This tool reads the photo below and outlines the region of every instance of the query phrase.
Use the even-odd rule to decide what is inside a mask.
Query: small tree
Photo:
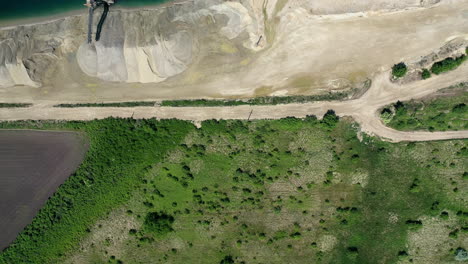
[[[468,108],[465,103],[460,103],[462,104],[458,104],[453,107],[452,110],[453,113],[457,113],[462,114],[467,112]]]
[[[455,252],[455,259],[458,261],[464,261],[468,260],[468,252],[463,248],[459,247]]]
[[[386,124],[390,123],[391,119],[392,121],[393,116],[393,112],[388,108],[384,108],[381,112],[380,116],[381,116],[382,121]]]
[[[336,115],[334,110],[328,110],[324,116],[322,120],[322,123],[326,125],[326,127],[332,128],[335,127],[339,120],[339,117]]]
[[[431,76],[431,72],[427,69],[423,69],[422,73],[421,74],[421,75],[424,80],[430,78]]]
[[[220,264],[233,264],[235,263],[233,257],[229,255],[227,256],[225,256],[220,262]]]
[[[392,68],[392,73],[394,77],[399,78],[400,78],[406,75],[407,71],[407,67],[405,63],[401,62],[397,64],[395,64]]]
[[[144,223],[145,230],[146,230],[155,234],[158,236],[161,236],[173,231],[172,224],[174,221],[174,217],[168,215],[163,212],[151,212],[146,215]]]

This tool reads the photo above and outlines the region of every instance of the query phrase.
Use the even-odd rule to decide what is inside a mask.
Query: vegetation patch
[[[187,122],[175,120],[141,120],[108,118],[108,119],[85,122],[39,122],[29,121],[7,122],[0,123],[0,128],[20,128],[58,130],[71,130],[86,133],[90,146],[84,160],[80,166],[58,189],[36,216],[31,224],[24,229],[10,246],[0,254],[0,263],[57,263],[64,254],[77,247],[82,238],[86,235],[93,224],[113,209],[120,206],[130,198],[134,189],[141,184],[142,178],[152,167],[156,163],[162,159],[167,151],[179,145],[181,140],[191,131],[195,129],[193,125]]]
[[[0,103],[0,108],[26,108],[32,106],[32,104],[30,103]]]
[[[384,108],[381,112],[381,117],[384,123],[393,128],[400,130],[410,131],[415,130],[441,131],[452,130],[464,130],[468,129],[468,107],[465,102],[468,102],[468,92],[463,92],[460,96],[441,97],[418,101],[414,100],[405,102],[398,102],[388,107]]]
[[[30,258],[43,260],[47,263],[66,262],[69,257],[78,256],[85,263],[116,261],[127,263],[139,263],[150,259],[156,263],[341,263],[393,263],[402,258],[412,261],[418,253],[408,242],[408,235],[420,232],[428,226],[426,219],[432,217],[450,225],[443,235],[454,250],[445,249],[438,259],[424,258],[429,264],[454,261],[456,248],[462,245],[462,234],[468,212],[463,202],[467,188],[463,175],[465,170],[463,160],[467,153],[468,140],[394,144],[365,136],[358,140],[355,124],[339,119],[330,110],[322,121],[311,115],[305,119],[289,118],[278,120],[241,121],[237,120],[205,120],[199,130],[187,122],[119,119],[103,126],[98,121],[74,123],[75,129],[91,126],[90,135],[106,136],[96,147],[105,149],[105,158],[95,170],[114,164],[123,164],[104,177],[99,177],[92,183],[108,182],[107,188],[121,201],[113,204],[106,212],[114,208],[112,214],[99,214],[99,222],[88,222],[75,240],[65,240],[67,247],[45,259],[43,255],[64,244],[60,239],[49,240],[48,247],[31,241],[30,248],[12,248],[2,253],[1,258],[14,263]],[[106,227],[105,237],[77,247],[80,238],[99,234],[100,225]],[[140,164],[142,154],[145,162],[137,177],[127,176],[133,163]],[[81,221],[80,211],[74,211],[73,220],[63,229],[74,233],[73,223]],[[86,196],[86,201],[93,201],[107,192],[95,189]],[[121,212],[132,224],[127,226],[111,217]],[[83,212],[94,211],[99,204],[94,202],[80,208]],[[449,221],[439,218],[444,212],[450,213]],[[52,226],[41,234],[56,234]],[[58,125],[46,122],[48,128]],[[457,237],[449,234],[457,229]],[[124,181],[126,188],[119,187]],[[101,157],[95,153],[91,157]]]
[[[54,107],[67,108],[88,107],[150,107],[155,105],[157,103],[154,101],[137,101],[133,102],[126,102],[106,103],[87,103],[67,104],[62,104],[54,105]]]
[[[399,62],[401,63],[395,64],[392,68],[392,73],[393,77],[398,78],[404,77],[406,74],[408,70],[406,64],[403,62]]]
[[[423,80],[430,78],[431,76],[431,72],[427,69],[423,69],[422,73],[421,74],[422,79],[425,79]]]
[[[439,61],[433,64],[431,68],[431,72],[437,75],[445,72],[453,70],[459,67],[462,63],[466,61],[467,57],[466,55],[461,55],[461,56],[454,58],[449,57],[441,61]]]
[[[146,215],[144,223],[144,228],[148,231],[155,234],[157,236],[162,236],[172,231],[173,231],[172,225],[174,221],[174,217],[163,212],[151,212]]]
[[[161,102],[161,106],[180,107],[191,107],[196,106],[203,107],[226,106],[253,105],[272,105],[294,103],[304,103],[316,101],[320,101],[339,100],[347,98],[349,95],[349,93],[343,92],[335,92],[322,95],[300,96],[274,96],[260,97],[244,100],[209,100],[205,99],[185,100],[165,100]]]

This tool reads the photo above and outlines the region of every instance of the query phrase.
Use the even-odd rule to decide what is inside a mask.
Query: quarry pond
[[[71,132],[63,132],[20,130],[0,130],[0,246],[0,250],[5,249],[32,220],[39,210],[56,190],[75,170],[81,163],[88,147],[87,139],[82,134]]]

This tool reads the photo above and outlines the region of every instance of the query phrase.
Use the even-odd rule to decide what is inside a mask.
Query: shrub
[[[422,79],[425,79],[423,80],[430,78],[431,76],[431,72],[427,69],[423,69],[422,74],[421,72]]]
[[[401,62],[397,64],[395,64],[392,68],[392,73],[394,77],[399,78],[400,78],[406,75],[407,71],[407,67],[405,63]]]
[[[220,262],[220,264],[231,264],[235,263],[233,257],[228,255],[229,256],[225,256]]]
[[[431,68],[431,72],[435,74],[439,74],[452,70],[456,69],[459,66],[467,59],[466,55],[462,55],[454,59],[450,57],[438,62],[434,63]]]
[[[172,216],[168,215],[163,212],[151,212],[146,215],[144,223],[145,230],[146,230],[155,234],[158,236],[162,236],[172,231],[173,231],[172,224],[174,222],[174,218]]]
[[[452,112],[455,113],[461,113],[459,114],[467,112],[468,109],[465,103],[461,103],[456,105],[452,108]]]
[[[393,115],[392,111],[388,108],[384,108],[381,112],[380,116],[382,120],[385,124],[388,124],[392,119]]]
[[[463,248],[459,247],[459,249],[458,247],[455,253],[455,259],[458,261],[464,261],[468,260],[468,252]]]
[[[355,259],[357,257],[359,252],[357,247],[348,247],[347,250],[347,256],[352,259]]]
[[[398,253],[398,257],[400,260],[404,260],[408,258],[408,253],[405,251],[399,251]]]
[[[0,108],[26,108],[32,106],[32,104],[28,103],[0,103]]]
[[[412,230],[416,230],[422,227],[422,221],[418,220],[407,220],[405,223],[411,231]]]
[[[322,123],[326,125],[327,127],[331,128],[335,127],[339,120],[339,117],[336,115],[334,110],[328,110],[324,116],[322,120]]]
[[[62,104],[54,105],[54,107],[63,108],[68,108],[89,107],[146,107],[144,106],[149,107],[155,106],[156,102],[154,101],[137,101],[133,102],[126,102],[106,103],[86,103],[66,104]]]
[[[319,95],[308,95],[286,96],[269,96],[252,98],[247,100],[218,100],[214,99],[210,100],[205,99],[183,100],[165,100],[161,102],[160,106],[181,107],[187,107],[191,106],[200,107],[232,106],[247,105],[273,105],[295,103],[304,103],[316,101],[322,101],[339,100],[344,99],[349,96],[349,92],[335,92]]]

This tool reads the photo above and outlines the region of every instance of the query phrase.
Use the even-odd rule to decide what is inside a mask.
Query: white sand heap
[[[217,15],[225,16],[227,20],[226,25],[220,28],[218,34],[231,40],[240,36],[243,32],[247,32],[249,37],[245,44],[246,48],[258,49],[255,44],[259,38],[258,32],[248,11],[242,4],[235,2],[227,2],[219,4],[209,5],[192,12],[188,12],[177,15],[166,24],[168,28],[161,29],[162,23],[154,23],[153,18],[143,14],[139,16],[124,13],[111,14],[103,29],[103,36],[100,42],[91,44],[83,43],[77,53],[77,60],[80,67],[86,74],[108,81],[125,82],[138,82],[143,83],[160,82],[185,71],[192,61],[193,53],[197,43],[197,39],[192,28],[197,26],[197,21],[206,17],[213,17]],[[182,22],[187,29],[175,30],[171,29]]]
[[[103,43],[99,42],[91,44],[84,43],[80,47],[77,53],[77,60],[80,67],[86,74],[108,81],[127,82],[139,82],[143,83],[160,82],[167,78],[178,74],[186,70],[192,58],[192,38],[189,33],[182,31],[174,34],[165,39],[160,38],[162,37],[154,36],[154,40],[155,44],[142,46],[130,46],[125,41],[123,46],[106,47]]]

